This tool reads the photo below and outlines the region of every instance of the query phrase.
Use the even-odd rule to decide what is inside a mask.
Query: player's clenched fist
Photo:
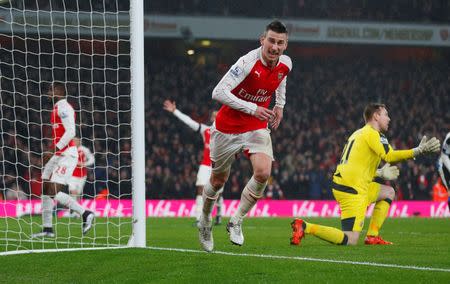
[[[258,106],[254,114],[254,116],[263,121],[268,121],[272,119],[275,115],[274,111],[268,109],[263,107]]]

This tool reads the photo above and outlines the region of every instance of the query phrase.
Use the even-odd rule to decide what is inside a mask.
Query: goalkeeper
[[[310,223],[300,219],[296,219],[291,223],[293,231],[291,241],[291,245],[299,245],[305,234],[310,234],[334,244],[351,245],[356,245],[363,227],[365,215],[368,205],[375,203],[374,209],[365,240],[365,244],[374,245],[387,245],[393,243],[383,240],[378,233],[388,213],[390,205],[395,196],[395,192],[393,188],[377,182],[379,178],[386,180],[395,180],[399,174],[398,168],[388,163],[395,163],[422,155],[438,152],[440,148],[440,141],[434,137],[429,140],[424,136],[418,147],[407,150],[393,150],[384,134],[388,129],[390,120],[385,105],[373,103],[366,106],[364,113],[365,126],[353,133],[348,139],[343,151],[341,160],[333,176],[332,189],[333,194],[341,209],[341,222],[342,230],[330,227]],[[377,169],[381,160],[387,162],[381,169]]]

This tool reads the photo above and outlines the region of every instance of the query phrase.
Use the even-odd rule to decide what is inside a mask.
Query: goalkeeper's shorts
[[[351,187],[334,184],[332,185],[333,191],[332,189],[333,194],[341,209],[341,225],[343,231],[350,231],[361,232],[364,226],[365,217],[368,205],[369,205],[377,200],[380,190],[380,184],[375,182],[371,182],[367,191],[362,193],[357,191]]]

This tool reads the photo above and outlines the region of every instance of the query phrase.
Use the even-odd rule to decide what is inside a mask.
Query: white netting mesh
[[[85,246],[126,245],[131,233],[131,137],[129,1],[87,0],[6,1],[2,0],[0,5],[0,173],[0,233],[0,252],[22,249],[60,248]],[[65,217],[69,213],[58,207],[54,207],[58,218],[53,218],[56,239],[32,239],[31,234],[41,229],[40,203],[41,185],[40,178],[43,154],[51,145],[50,114],[53,106],[51,101],[46,95],[48,87],[54,81],[65,83],[67,98],[76,111],[76,131],[81,143],[95,154],[95,162],[88,170],[88,177],[80,204],[97,212],[96,225],[87,236],[81,236],[81,219]]]

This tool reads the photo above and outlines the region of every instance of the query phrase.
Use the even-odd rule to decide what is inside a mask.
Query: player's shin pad
[[[247,184],[242,194],[247,190],[247,193],[255,199],[257,200],[262,198],[263,196],[264,198],[264,191],[267,185],[267,181],[263,183],[258,182],[253,176],[252,177]]]
[[[203,195],[202,193],[203,201],[203,215],[209,219],[211,218],[211,215],[215,202],[219,196],[219,191],[216,191],[209,181],[208,181],[203,190]]]
[[[259,183],[252,177],[247,184],[242,192],[240,202],[237,210],[231,220],[232,223],[237,223],[243,219],[244,217],[251,209],[256,203],[258,199],[262,198],[264,195],[264,190],[268,182],[263,183]]]

